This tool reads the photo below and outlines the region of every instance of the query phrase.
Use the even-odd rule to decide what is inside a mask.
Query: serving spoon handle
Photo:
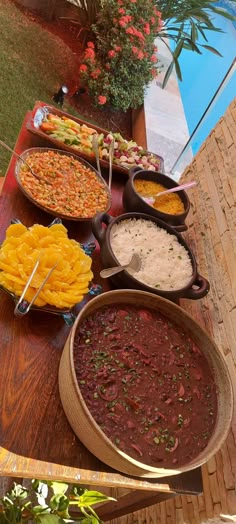
[[[95,133],[92,138],[92,147],[95,154],[96,162],[97,166],[97,170],[100,176],[102,176],[100,163],[99,152],[98,139],[98,135],[99,134]]]
[[[193,182],[190,182],[183,184],[174,187],[160,192],[154,195],[149,197],[145,196],[142,196],[142,199],[147,203],[152,205],[155,201],[155,199],[166,194],[172,193],[186,189],[188,189],[192,187],[197,185],[197,182],[195,181],[191,181]]]
[[[108,185],[109,191],[111,191],[112,179],[112,167],[114,152],[114,136],[110,144],[109,151],[109,172]]]
[[[130,265],[126,265],[124,266],[115,266],[111,268],[104,269],[100,271],[100,276],[103,278],[109,278],[109,277],[114,275],[122,271],[128,267]]]
[[[109,268],[101,270],[100,275],[103,278],[107,278],[116,274],[128,268],[133,269],[133,270],[138,272],[140,270],[141,264],[141,260],[138,254],[134,253],[129,263],[128,264],[116,266]]]
[[[183,184],[180,185],[163,191],[164,192],[160,192],[153,196],[156,197],[161,196],[165,194],[176,192],[193,187],[197,185],[197,182],[195,181],[191,181],[193,182],[190,182]]]
[[[0,145],[2,146],[18,158],[27,166],[30,171],[32,175],[40,181],[42,181],[49,184],[50,183],[46,180],[42,179],[42,177],[41,177],[34,172],[26,160],[24,160],[20,154],[16,153],[16,151],[14,150],[4,142],[0,139]]]

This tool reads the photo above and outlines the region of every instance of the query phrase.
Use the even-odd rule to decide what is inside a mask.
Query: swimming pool
[[[225,33],[221,33],[210,31],[206,32],[208,42],[200,41],[201,44],[206,43],[215,48],[223,55],[222,58],[202,48],[202,55],[189,51],[183,50],[179,60],[183,77],[183,81],[178,83],[190,135],[192,134],[222,81],[235,58],[236,50],[236,24],[220,16],[215,14],[213,20],[214,25],[222,29]],[[193,155],[197,152],[199,148],[219,119],[225,112],[230,103],[236,95],[236,72],[234,72],[230,79],[210,110],[193,138],[191,144]],[[217,2],[217,6],[227,8],[231,13],[231,2]]]

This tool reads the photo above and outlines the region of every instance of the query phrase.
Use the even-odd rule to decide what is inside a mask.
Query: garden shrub
[[[143,103],[145,89],[153,78],[158,75],[157,51],[154,42],[156,36],[162,25],[161,14],[157,9],[153,0],[147,0],[144,7],[143,0],[105,0],[99,12],[96,23],[92,27],[94,37],[93,41],[87,43],[80,69],[80,79],[82,83],[86,83],[89,92],[98,106],[107,104],[115,109],[120,109],[125,111],[129,108],[136,108]]]

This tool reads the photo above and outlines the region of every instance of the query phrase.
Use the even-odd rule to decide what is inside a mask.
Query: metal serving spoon
[[[155,195],[148,197],[143,197],[142,195],[142,198],[145,202],[149,204],[153,204],[154,203],[156,198],[160,196],[162,196],[166,194],[180,191],[185,189],[185,190],[195,186],[197,185],[197,182],[195,181],[191,181],[193,182],[189,182],[163,191],[158,193]]]
[[[92,138],[92,147],[95,154],[97,169],[100,175],[101,176],[102,176],[100,163],[99,152],[98,139],[98,135],[99,134],[95,133]],[[109,148],[109,170],[108,185],[109,191],[111,191],[112,177],[112,168],[114,153],[114,138],[112,138]]]
[[[98,139],[98,135],[99,134],[95,133],[92,138],[92,147],[95,154],[96,162],[97,166],[97,170],[100,176],[102,176],[100,164],[99,153]]]
[[[33,170],[26,160],[23,159],[22,156],[17,153],[10,147],[1,140],[0,141],[0,145],[1,145],[6,149],[11,152],[11,153],[17,157],[27,166],[30,171],[32,175],[40,181],[45,183],[51,185],[50,182],[45,179],[44,179],[34,172]]]
[[[129,263],[125,265],[121,265],[110,268],[104,269],[100,272],[100,276],[103,278],[107,278],[116,274],[126,269],[131,269],[135,272],[139,271],[141,267],[141,261],[140,256],[136,253],[134,253]]]
[[[109,150],[109,172],[108,185],[109,191],[111,191],[112,179],[112,168],[114,153],[114,141],[115,143],[114,137],[113,137],[110,143]]]

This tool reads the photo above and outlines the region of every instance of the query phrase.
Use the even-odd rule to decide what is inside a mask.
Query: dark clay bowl
[[[161,184],[167,189],[173,188],[179,185],[169,177],[161,173],[147,170],[143,170],[136,166],[129,170],[129,179],[125,187],[123,194],[123,204],[126,211],[130,212],[134,211],[148,214],[165,222],[173,227],[178,231],[185,231],[187,228],[185,220],[190,208],[190,202],[188,196],[184,190],[179,191],[178,194],[183,203],[185,211],[183,213],[175,214],[169,214],[159,211],[144,201],[134,187],[134,181],[138,179],[143,179]]]
[[[182,244],[188,253],[192,264],[193,274],[189,284],[183,288],[171,291],[158,290],[139,281],[131,275],[125,270],[111,277],[111,280],[115,287],[120,288],[128,288],[152,292],[157,295],[164,297],[170,300],[175,301],[181,298],[198,299],[203,297],[208,293],[210,286],[208,281],[198,273],[196,260],[191,250],[181,235],[175,229],[159,219],[146,214],[134,212],[124,214],[114,218],[106,213],[97,213],[92,220],[92,230],[95,237],[99,243],[101,248],[101,255],[103,267],[108,268],[118,266],[119,263],[112,250],[110,240],[110,235],[113,225],[123,220],[132,218],[149,220],[155,223],[159,227],[164,229],[170,234],[176,236],[180,244]]]

